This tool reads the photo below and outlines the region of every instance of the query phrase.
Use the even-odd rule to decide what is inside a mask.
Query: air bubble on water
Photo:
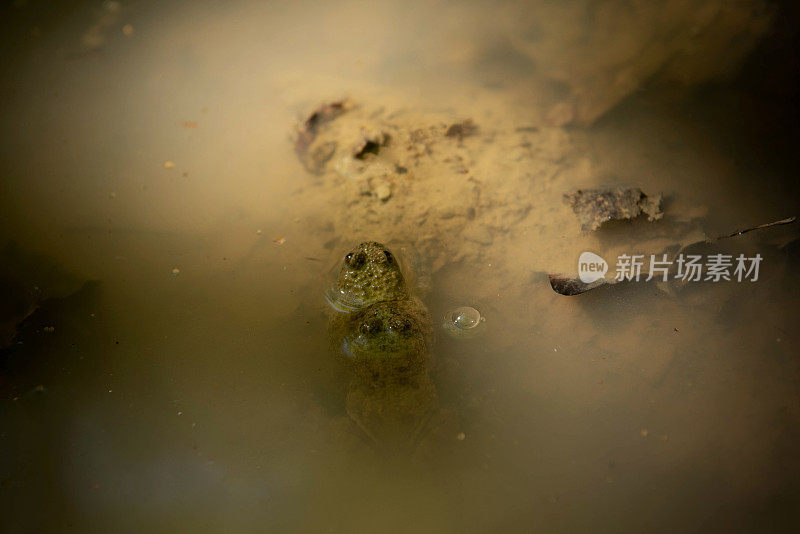
[[[453,309],[447,312],[444,317],[443,328],[450,334],[455,337],[465,337],[473,335],[481,330],[480,325],[486,320],[475,307],[462,306]]]

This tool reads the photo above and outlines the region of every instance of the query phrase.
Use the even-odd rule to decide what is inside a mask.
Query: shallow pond
[[[714,243],[701,253],[763,255],[757,282],[688,283],[678,288],[643,282],[608,286],[572,298],[553,293],[546,274],[574,270],[580,252],[591,249],[610,261],[621,253],[651,253],[797,214],[796,166],[785,156],[786,132],[760,116],[777,117],[776,110],[733,85],[715,85],[679,100],[635,94],[591,126],[540,126],[542,111],[521,70],[528,64],[487,36],[496,32],[487,6],[336,3],[87,2],[54,7],[31,1],[5,6],[0,121],[0,235],[8,293],[41,304],[3,353],[0,387],[0,519],[3,532],[67,531],[474,532],[514,531],[759,530],[797,524],[800,427],[797,310],[797,225],[770,228]],[[339,260],[360,238],[384,241],[416,271],[413,282],[435,319],[438,398],[458,416],[450,442],[420,458],[381,455],[349,425],[344,399],[350,377],[329,353],[326,293]],[[391,120],[439,128],[440,117],[473,118],[479,129],[473,137],[445,136],[431,146],[431,175],[411,169],[425,195],[391,185],[391,198],[350,195],[332,171],[317,177],[300,163],[292,145],[298,122],[318,105],[345,96]],[[665,195],[663,220],[614,221],[587,235],[560,197],[572,190],[618,182]],[[475,336],[448,336],[441,323],[448,311],[467,305],[484,318]],[[478,208],[450,214],[441,206],[464,193]],[[477,61],[456,53],[471,41],[491,51]],[[415,217],[424,222],[416,232],[403,225]],[[468,39],[462,32],[487,19]]]

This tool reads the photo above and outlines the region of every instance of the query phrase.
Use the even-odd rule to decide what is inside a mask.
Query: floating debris
[[[170,169],[175,167],[175,163],[171,161],[167,161],[163,163],[163,167],[167,169]]]
[[[134,30],[132,26],[133,25],[127,24],[122,27],[122,32],[125,36],[129,37],[133,35],[134,34]]]
[[[278,245],[282,245],[286,242],[285,238],[281,237],[280,237],[273,239],[273,243],[277,244]]]
[[[176,268],[173,268],[171,272],[172,275],[174,276],[178,276],[180,273],[180,269]]]
[[[754,230],[757,230],[774,226],[790,224],[796,221],[796,217],[792,216],[787,218],[772,222],[760,225],[742,230],[737,231],[727,235],[720,236],[716,239],[723,239],[738,236]]]
[[[182,124],[183,127],[189,129],[194,129],[198,127],[198,122],[194,121],[183,121]]]
[[[463,306],[452,309],[445,314],[442,326],[449,335],[459,338],[471,337],[476,334],[481,330],[480,325],[486,321],[477,309],[471,307]]]
[[[662,203],[662,195],[648,196],[641,189],[635,188],[626,189],[622,188],[610,189],[579,190],[573,193],[563,195],[565,202],[570,205],[582,224],[583,231],[593,231],[605,222],[611,220],[632,219],[642,214],[646,214],[651,222],[663,218]]]

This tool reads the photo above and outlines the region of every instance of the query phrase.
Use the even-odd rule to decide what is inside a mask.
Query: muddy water
[[[586,237],[533,214],[526,228],[506,228],[518,246],[480,252],[481,261],[439,265],[425,299],[436,318],[452,306],[475,305],[487,318],[483,335],[466,340],[440,336],[434,349],[448,364],[437,376],[442,400],[458,412],[460,431],[448,445],[424,460],[381,456],[349,425],[343,404],[348,378],[327,353],[325,291],[336,258],[352,243],[329,244],[319,230],[348,207],[307,187],[313,181],[294,155],[290,136],[296,120],[320,101],[350,93],[389,106],[411,101],[421,108],[457,109],[459,116],[493,117],[495,125],[541,111],[519,85],[497,82],[518,72],[520,63],[497,61],[462,70],[436,51],[483,11],[442,6],[442,24],[431,22],[431,8],[349,3],[340,5],[258,4],[79,4],[47,9],[34,2],[7,8],[0,128],[0,238],[15,242],[38,270],[7,260],[15,279],[52,297],[28,322],[5,357],[0,404],[0,522],[5,532],[145,530],[360,532],[715,530],[784,527],[796,522],[798,406],[796,249],[781,248],[799,233],[790,226],[745,235],[714,250],[765,256],[757,283],[698,284],[670,292],[651,284],[618,285],[568,299],[552,292],[543,273],[567,268],[589,247],[607,256],[680,242],[691,231],[716,235],[795,214],[797,191],[777,143],[759,143],[754,120],[722,121],[742,104],[727,87],[676,105],[635,97],[590,128],[571,131],[581,159],[590,159],[593,171],[556,183],[565,190],[616,180],[668,194],[664,223],[618,224]],[[476,245],[439,236],[452,249]]]

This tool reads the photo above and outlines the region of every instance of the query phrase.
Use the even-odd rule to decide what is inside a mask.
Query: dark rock
[[[573,193],[563,195],[565,202],[570,205],[580,221],[584,231],[591,231],[597,229],[600,225],[609,220],[632,219],[642,214],[646,214],[651,222],[663,218],[662,195],[648,196],[637,188],[617,188],[615,189],[579,190]]]

